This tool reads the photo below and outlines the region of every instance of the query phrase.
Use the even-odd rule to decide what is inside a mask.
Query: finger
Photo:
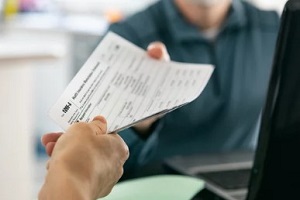
[[[96,135],[105,134],[107,133],[107,123],[106,119],[102,116],[97,116],[89,123],[93,126],[96,133]]]
[[[50,164],[50,160],[48,160],[46,164],[46,169],[49,170]]]
[[[45,146],[48,144],[46,143],[52,142],[56,142],[63,133],[61,132],[57,133],[50,133],[46,134],[41,137],[41,143]]]
[[[109,134],[109,137],[111,137],[118,141],[118,144],[119,142],[122,149],[122,153],[123,152],[121,155],[123,163],[124,164],[127,159],[128,159],[130,154],[129,149],[129,148],[125,142],[122,138],[123,137],[119,136],[116,132]]]
[[[98,116],[94,117],[92,121],[99,121],[106,124],[107,123],[106,119],[102,116]]]
[[[48,142],[45,147],[45,148],[47,155],[51,157],[53,150],[55,146],[56,142]]]
[[[153,42],[152,44],[151,42],[147,49],[147,52],[150,57],[160,60],[169,61],[170,59],[170,57],[167,51],[166,47],[163,43],[159,42]]]
[[[164,113],[156,115],[156,118],[159,119],[165,116],[166,114],[167,113]]]

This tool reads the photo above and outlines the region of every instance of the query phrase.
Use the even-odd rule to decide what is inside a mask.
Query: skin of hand
[[[153,42],[151,43],[150,43],[147,49],[147,54],[151,57],[158,60],[166,61],[170,61],[170,57],[167,51],[166,47],[163,43],[159,42]],[[160,118],[163,116],[161,115],[157,115],[138,123],[134,126],[134,128],[138,133],[142,135],[146,135],[149,134],[149,130],[152,124]]]
[[[47,165],[47,174],[43,185],[39,193],[39,200],[69,200],[93,200],[105,196],[110,193],[113,187],[123,174],[123,166],[129,155],[129,151],[127,146],[120,136],[115,133],[111,134],[107,134],[107,126],[106,121],[103,117],[97,116],[89,123],[82,122],[73,124],[64,134],[60,133],[51,133],[47,134],[42,137],[42,142],[45,147],[47,152],[51,157]]]

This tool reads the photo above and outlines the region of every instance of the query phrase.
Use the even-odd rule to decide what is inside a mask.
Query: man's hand
[[[164,61],[170,61],[170,57],[164,44],[160,42],[153,42],[148,46],[147,51],[148,55],[153,58],[156,59]],[[154,122],[156,122],[159,118],[163,117],[160,115],[159,116],[155,116],[141,122],[135,125],[134,128],[138,133],[144,136],[145,136],[150,133],[149,132],[150,128]]]
[[[166,47],[163,43],[159,42],[153,42],[149,44],[147,48],[147,52],[149,56],[155,59],[156,59],[164,61],[170,61],[170,57],[167,51]]]
[[[42,142],[45,146],[47,153],[52,156],[47,165],[48,173],[44,184],[39,194],[39,200],[62,199],[73,199],[71,200],[94,199],[106,196],[121,177],[123,173],[123,166],[129,155],[128,147],[118,134],[106,134],[107,130],[106,121],[103,117],[95,117],[93,121],[89,123],[74,123],[64,134],[60,133],[53,133],[47,134],[42,138]]]

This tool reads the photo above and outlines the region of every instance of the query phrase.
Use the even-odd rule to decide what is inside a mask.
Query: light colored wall
[[[33,84],[32,68],[28,64],[23,62],[16,65],[16,63],[0,61],[0,131],[0,195],[0,199],[8,199],[6,200],[20,199],[29,200],[32,196],[33,182],[32,175],[33,153],[32,145],[33,147],[32,136],[32,124],[33,116],[32,112],[33,104],[32,98],[33,92],[32,88]]]
[[[116,9],[121,11],[125,14],[127,15],[137,11],[143,8],[156,1],[158,0],[104,0],[84,0],[86,1],[78,0],[54,0],[61,9],[66,11],[69,12],[81,13],[100,14],[108,10],[112,9]]]
[[[39,31],[33,31],[22,29],[11,29],[7,28],[0,32],[0,139],[0,200],[14,200],[20,199],[25,200],[36,199],[37,192],[41,185],[41,181],[44,177],[45,162],[42,163],[42,170],[37,171],[35,165],[36,161],[35,150],[37,143],[40,143],[40,135],[46,132],[59,130],[57,125],[47,116],[48,111],[51,105],[53,105],[66,86],[68,77],[67,68],[69,66],[67,54],[68,42],[69,36],[62,33],[47,32]]]
[[[285,4],[287,0],[250,0],[248,1],[252,2],[259,7],[263,8],[264,9],[274,9],[281,13],[281,11],[282,11]]]

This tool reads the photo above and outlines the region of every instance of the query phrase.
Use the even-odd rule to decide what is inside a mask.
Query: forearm
[[[50,168],[47,174],[44,185],[42,187],[39,194],[39,200],[93,200],[91,188],[89,185],[88,181],[83,180],[79,180],[79,178],[73,174],[67,169],[62,165],[58,164],[53,164]]]
[[[150,136],[146,139],[142,139],[132,128],[124,130],[125,131],[120,132],[121,137],[124,139],[130,150],[130,156],[124,166],[124,174],[123,178],[125,179],[131,177],[131,175],[135,173],[136,169],[140,168],[140,162],[146,160],[151,157],[148,156],[153,154],[149,153],[149,151],[151,151],[155,149],[157,145],[157,138],[163,126],[163,120],[162,118],[152,131]]]
[[[156,115],[142,121],[138,123],[134,126],[132,128],[140,138],[145,140],[146,139],[154,132],[155,132],[156,128],[159,123],[160,119],[161,119],[162,115]]]

